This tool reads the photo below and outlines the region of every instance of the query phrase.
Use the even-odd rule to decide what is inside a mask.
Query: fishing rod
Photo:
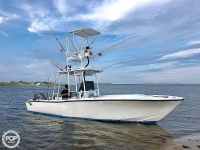
[[[61,47],[61,51],[60,49],[61,53],[63,50],[65,53],[65,50],[62,45],[53,31],[49,25],[49,27],[55,37],[57,41]]]
[[[120,44],[126,41],[136,37],[140,35],[135,35],[137,36],[133,36],[126,39],[117,43],[106,49],[94,55],[95,57],[97,55],[102,56],[102,53]]]

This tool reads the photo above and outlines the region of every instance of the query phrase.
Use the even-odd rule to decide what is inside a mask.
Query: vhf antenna
[[[61,51],[60,49],[61,53],[63,50],[65,53],[65,50],[60,42],[53,31],[49,25],[49,27],[55,37],[57,41],[61,47]]]

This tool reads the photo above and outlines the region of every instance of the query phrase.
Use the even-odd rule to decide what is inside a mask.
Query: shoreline
[[[199,134],[195,134],[182,136],[169,140],[165,148],[165,150],[188,150],[186,149],[191,150],[200,150],[200,134],[198,133]]]

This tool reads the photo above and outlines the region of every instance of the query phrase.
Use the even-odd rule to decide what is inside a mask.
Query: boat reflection
[[[169,138],[171,137],[169,133],[160,126],[156,124],[149,125],[134,123],[136,124],[126,123],[110,123],[94,121],[81,120],[81,119],[66,118],[48,117],[50,116],[37,115],[30,113],[26,117],[27,123],[25,127],[25,132],[29,137],[29,143],[25,139],[24,143],[26,147],[33,148],[37,145],[37,148],[60,149],[130,149],[143,150],[147,149],[149,150],[162,149]],[[34,145],[30,144],[34,141]]]

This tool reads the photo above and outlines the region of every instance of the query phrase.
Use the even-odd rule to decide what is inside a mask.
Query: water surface
[[[0,86],[0,112],[1,116],[0,121],[0,132],[3,136],[3,132],[10,130],[14,130],[20,133],[19,134],[21,139],[18,149],[86,149],[120,149],[149,150],[162,149],[167,141],[174,137],[196,133],[200,133],[200,89],[200,85],[101,85],[100,87],[102,95],[109,94],[156,94],[180,96],[184,97],[185,100],[162,120],[155,124],[148,125],[135,123],[113,123],[92,121],[70,118],[63,118],[53,117],[30,113],[27,112],[25,104],[25,100],[33,97],[33,87],[29,86]],[[44,91],[44,87],[37,87],[39,91]],[[4,148],[3,145],[0,141],[0,149]]]

